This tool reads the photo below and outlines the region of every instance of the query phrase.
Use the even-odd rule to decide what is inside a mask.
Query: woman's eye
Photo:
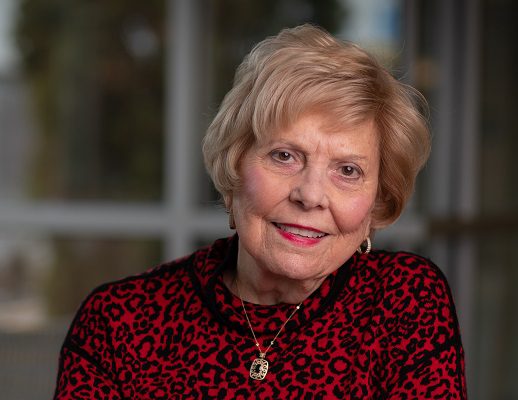
[[[286,162],[291,160],[292,159],[292,155],[289,152],[285,151],[277,151],[273,153],[273,157],[279,161]]]
[[[358,178],[361,174],[358,168],[351,165],[345,165],[340,168],[340,173],[344,176],[348,178]]]

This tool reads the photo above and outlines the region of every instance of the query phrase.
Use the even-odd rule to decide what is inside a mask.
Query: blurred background
[[[80,301],[99,283],[142,271],[229,233],[225,215],[205,173],[199,143],[223,96],[230,87],[236,66],[256,42],[287,27],[314,21],[343,39],[354,40],[378,56],[398,78],[419,88],[429,100],[434,145],[431,160],[422,174],[412,203],[397,224],[376,236],[374,246],[415,251],[432,258],[447,275],[455,297],[466,351],[468,384],[470,399],[518,400],[518,204],[517,119],[517,45],[516,2],[512,0],[147,0],[0,0],[0,399],[43,399],[52,397],[60,345]]]

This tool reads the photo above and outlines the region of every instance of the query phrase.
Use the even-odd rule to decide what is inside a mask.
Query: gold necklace
[[[264,352],[263,352],[257,339],[250,320],[246,310],[244,302],[242,298],[237,280],[236,281],[236,287],[247,322],[259,352],[259,357],[254,360],[251,365],[249,374],[252,379],[259,380],[263,380],[267,374],[269,366],[269,364],[266,359],[266,355],[286,325],[294,315],[301,307],[302,303],[303,302],[299,303],[283,324]]]

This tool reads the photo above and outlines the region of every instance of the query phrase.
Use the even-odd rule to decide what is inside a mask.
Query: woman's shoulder
[[[187,295],[191,283],[190,272],[195,261],[204,250],[202,249],[186,257],[161,264],[143,273],[103,284],[94,289],[82,302],[72,322],[65,344],[69,346],[71,342],[79,342],[83,347],[90,337],[94,337],[98,334],[104,335],[110,328],[143,316],[148,319],[158,315],[169,304],[177,304],[174,300]]]
[[[375,286],[374,290],[382,296],[386,304],[395,304],[403,302],[410,306],[417,304],[434,303],[453,305],[453,301],[449,285],[446,277],[440,268],[429,258],[405,251],[394,252],[381,250],[377,250],[366,255],[362,255],[359,270],[360,275],[368,275],[361,272],[362,268],[368,270],[370,277],[368,285]]]
[[[378,277],[382,279],[421,279],[442,281],[446,281],[445,275],[439,267],[429,258],[407,251],[396,251],[376,250],[362,257],[365,265],[373,269]]]
[[[203,247],[184,257],[160,264],[142,273],[130,276],[103,284],[94,289],[83,301],[77,315],[96,313],[106,314],[115,312],[113,310],[122,309],[132,311],[142,304],[159,303],[170,303],[174,298],[178,299],[184,295],[190,295],[195,292],[192,286],[197,286],[200,276],[209,275],[212,270],[218,266],[227,251],[231,238],[216,240],[212,245]]]
[[[375,359],[383,359],[383,371],[395,378],[385,380],[385,391],[403,395],[409,387],[424,388],[433,385],[436,389],[448,386],[451,390],[462,391],[464,386],[463,369],[463,352],[453,298],[446,278],[442,271],[428,258],[408,252],[373,251],[369,254],[360,256],[356,271],[357,281],[363,283],[354,287],[360,287],[355,306],[359,304],[363,305],[361,316],[370,315],[365,321],[366,327],[373,339],[373,352],[380,352]]]
[[[416,320],[420,318],[424,320],[442,320],[452,331],[456,329],[456,318],[453,297],[445,275],[437,265],[427,258],[413,253],[403,251],[397,252],[375,251],[365,256],[361,256],[364,261],[363,268],[369,269],[372,276],[369,286],[376,293],[378,309],[385,317],[392,316],[399,319],[402,315],[413,316]]]
[[[78,315],[97,313],[104,315],[108,313],[112,318],[122,309],[127,311],[135,310],[144,303],[161,302],[166,299],[181,295],[190,285],[192,270],[198,259],[204,255],[207,249],[200,249],[189,255],[181,258],[159,264],[139,274],[129,276],[102,284],[92,290],[83,301],[78,311]]]
[[[105,356],[111,352],[110,347],[117,338],[122,340],[140,331],[149,331],[152,324],[165,323],[175,315],[175,311],[172,307],[182,303],[178,299],[189,295],[190,279],[190,270],[197,256],[204,251],[200,250],[189,256],[161,264],[143,273],[103,284],[94,289],[83,301],[72,322],[62,348],[73,352],[106,370],[110,369],[110,358]]]
[[[141,273],[105,283],[97,287],[90,293],[89,297],[96,296],[110,296],[121,299],[140,292],[144,293],[149,292],[155,292],[164,286],[172,282],[183,279],[188,276],[189,266],[191,266],[194,255],[187,257],[183,257],[179,259],[166,262],[157,265]]]

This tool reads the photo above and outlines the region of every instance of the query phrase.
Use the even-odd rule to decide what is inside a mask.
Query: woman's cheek
[[[339,205],[335,214],[338,225],[341,232],[346,233],[354,232],[355,231],[370,223],[371,214],[374,204],[374,199],[370,196],[365,195],[352,198],[341,202],[341,208]]]
[[[254,163],[254,164],[246,166],[242,171],[243,183],[240,195],[241,199],[244,203],[243,205],[247,209],[255,214],[261,213],[262,209],[268,208],[268,204],[272,201],[276,191],[275,189],[276,185],[272,181],[267,175],[262,167]]]

